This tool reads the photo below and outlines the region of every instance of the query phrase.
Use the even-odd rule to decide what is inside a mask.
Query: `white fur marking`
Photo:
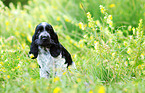
[[[65,59],[61,57],[63,56],[61,54],[57,57],[56,58],[52,57],[50,53],[48,48],[45,49],[39,46],[38,49],[39,47],[39,52],[37,60],[38,60],[38,64],[39,64],[41,68],[40,69],[40,77],[43,77],[48,78],[50,74],[51,76],[54,75],[61,76],[62,75],[65,70],[66,72],[67,66],[68,65],[63,63],[65,63]]]
[[[42,27],[45,27],[47,23],[45,22],[40,23],[44,26]]]

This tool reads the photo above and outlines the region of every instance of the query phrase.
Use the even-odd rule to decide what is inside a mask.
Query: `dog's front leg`
[[[42,70],[40,67],[40,78],[44,78],[42,77],[46,78],[49,78],[49,72],[45,70]]]

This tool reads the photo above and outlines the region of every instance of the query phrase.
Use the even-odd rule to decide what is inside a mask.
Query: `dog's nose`
[[[44,41],[49,40],[49,36],[43,36],[40,38]]]

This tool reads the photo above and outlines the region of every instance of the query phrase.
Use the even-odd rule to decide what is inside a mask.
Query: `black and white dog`
[[[54,32],[53,27],[49,24],[45,22],[43,22],[36,26],[35,32],[32,38],[32,41],[29,54],[33,54],[34,56],[33,55],[32,59],[38,58],[37,59],[39,65],[40,71],[40,77],[43,77],[48,78],[50,76],[55,74],[56,75],[62,74],[68,67],[68,66],[73,65],[75,66],[73,62],[70,54],[69,53],[59,42],[57,34]]]

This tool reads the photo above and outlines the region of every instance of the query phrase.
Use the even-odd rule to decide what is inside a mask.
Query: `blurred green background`
[[[12,4],[17,5],[18,1],[19,2],[23,5],[27,4],[28,0],[0,0],[7,6],[9,6],[10,3],[14,3]]]
[[[125,93],[145,93],[145,32],[145,0],[27,0],[0,0],[0,68],[0,92],[3,93],[67,93],[68,91],[71,93]],[[28,57],[28,53],[30,49],[30,45],[32,41],[32,35],[34,34],[36,25],[45,21],[52,25],[55,31],[58,34],[59,40],[64,47],[69,51],[72,56],[73,61],[76,63],[77,71],[70,70],[69,69],[70,73],[64,72],[62,77],[55,77],[47,79],[40,78],[39,73],[39,68],[37,62],[37,60],[33,60]]]
[[[145,0],[74,0],[71,2],[66,0],[62,0],[66,7],[65,10],[70,11],[71,15],[71,16],[80,21],[84,21],[86,22],[87,20],[84,13],[82,12],[91,12],[91,13],[95,20],[96,19],[100,19],[101,21],[100,17],[102,16],[99,9],[99,5],[103,5],[104,6],[108,9],[108,13],[112,15],[113,15],[113,20],[115,27],[124,25],[128,26],[131,25],[135,27],[137,26],[138,20],[143,19],[145,19]],[[23,5],[25,5],[29,2],[27,1],[32,1],[30,0],[2,0],[6,6],[10,6],[8,5],[12,2],[15,6],[19,2]],[[81,4],[82,4],[85,11],[79,10],[74,9],[74,8],[78,8],[80,5]],[[68,3],[72,3],[71,4],[70,6],[66,6],[70,4]],[[143,23],[145,24],[145,20]],[[145,26],[144,24],[144,28],[145,30]],[[82,16],[79,16],[80,15]]]

